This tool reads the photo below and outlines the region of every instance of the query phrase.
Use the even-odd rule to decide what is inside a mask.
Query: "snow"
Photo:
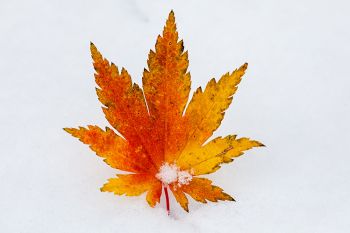
[[[189,171],[178,171],[178,186],[180,186],[189,184],[192,179],[193,176],[191,175]]]
[[[304,0],[284,1],[272,0],[202,1],[188,0],[166,1],[160,0],[96,1],[40,0],[22,1],[0,1],[0,78],[1,82],[0,103],[0,141],[1,149],[0,172],[0,233],[95,233],[140,232],[257,233],[345,233],[350,232],[350,168],[349,125],[350,75],[349,68],[350,42],[350,29],[349,0]],[[202,204],[190,199],[190,213],[185,213],[171,196],[171,217],[166,215],[164,198],[156,208],[149,208],[144,195],[137,197],[122,197],[100,192],[99,188],[118,172],[108,166],[86,146],[63,131],[63,127],[85,126],[89,124],[108,126],[95,93],[89,43],[93,42],[104,55],[120,67],[124,66],[139,85],[149,49],[153,48],[157,34],[161,32],[166,18],[172,8],[175,12],[180,36],[189,52],[192,92],[199,86],[204,86],[213,77],[218,77],[248,61],[248,69],[221,126],[213,137],[235,134],[261,141],[267,147],[255,149],[207,177],[235,198],[236,202],[223,202]]]
[[[166,163],[161,166],[159,171],[156,175],[157,178],[165,184],[170,184],[175,182],[178,178],[178,171],[179,171],[178,167],[174,164],[168,165],[170,164]]]
[[[172,184],[172,183],[176,182],[177,186],[187,185],[192,180],[192,176],[189,172],[189,171],[184,170],[180,170],[175,164],[172,164],[164,163],[160,168],[159,172],[155,176],[166,185]]]

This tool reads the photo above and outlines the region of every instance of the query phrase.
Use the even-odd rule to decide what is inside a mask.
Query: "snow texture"
[[[173,164],[169,165],[167,162],[160,167],[159,173],[156,174],[156,177],[160,180],[165,184],[170,184],[176,181],[177,181],[178,177],[178,168],[177,166]]]
[[[166,185],[173,184],[171,183],[177,182],[178,187],[179,186],[189,184],[189,183],[192,179],[192,175],[187,171],[183,171],[178,168],[175,164],[170,164],[166,163],[161,166],[159,171],[156,175],[156,177]]]
[[[187,171],[178,171],[178,186],[185,185],[189,184],[192,179],[192,175]]]
[[[207,1],[183,0],[170,1],[158,0],[97,0],[55,0],[7,1],[1,0],[0,5],[0,76],[1,83],[0,102],[0,140],[1,150],[0,173],[0,233],[161,233],[173,232],[192,233],[311,233],[350,233],[350,149],[349,144],[350,120],[350,68],[350,2],[345,0],[296,0],[290,1],[268,0]],[[199,86],[203,87],[212,77],[216,78],[248,61],[249,66],[222,124],[211,138],[233,134],[250,137],[264,143],[267,147],[255,149],[207,177],[235,198],[236,202],[224,202],[201,204],[190,199],[190,214],[185,213],[170,195],[171,217],[166,215],[164,195],[159,206],[149,208],[144,195],[137,197],[121,197],[108,193],[101,193],[99,189],[109,178],[114,177],[117,171],[109,167],[85,145],[63,131],[63,127],[85,126],[89,124],[108,126],[96,95],[89,46],[91,40],[104,55],[120,67],[126,67],[136,83],[140,84],[149,49],[154,47],[156,37],[162,30],[166,18],[171,8],[175,12],[180,36],[189,52],[192,92]]]

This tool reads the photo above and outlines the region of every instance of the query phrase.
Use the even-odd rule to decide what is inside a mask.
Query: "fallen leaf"
[[[172,192],[176,200],[184,210],[189,211],[187,195],[200,202],[226,200],[233,201],[234,199],[220,188],[212,185],[212,181],[197,176],[214,172],[220,168],[221,164],[231,162],[246,151],[254,147],[264,146],[260,142],[244,138],[238,138],[234,135],[216,138],[209,142],[205,143],[219,126],[224,117],[225,111],[231,103],[239,83],[247,68],[247,62],[231,73],[224,74],[218,81],[214,79],[210,80],[205,89],[197,88],[185,111],[189,96],[191,83],[190,74],[187,70],[189,64],[187,51],[184,51],[183,41],[179,40],[173,11],[171,11],[165,25],[162,35],[158,36],[154,51],[150,51],[147,63],[149,67],[143,71],[143,91],[137,84],[133,84],[130,75],[123,67],[120,72],[118,67],[104,58],[91,42],[91,52],[95,70],[96,89],[99,101],[103,104],[102,110],[111,126],[124,137],[119,136],[110,128],[102,129],[97,126],[92,126],[64,129],[69,133],[87,145],[110,166],[123,171],[130,172],[130,174],[120,174],[115,178],[111,178],[100,190],[118,195],[137,196],[147,192],[146,198],[149,205],[153,207],[160,202],[163,186],[167,204],[167,210],[170,211],[168,193],[168,187]]]

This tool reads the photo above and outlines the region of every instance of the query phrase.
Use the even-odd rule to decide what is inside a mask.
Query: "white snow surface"
[[[282,1],[275,0],[199,1],[130,0],[126,1],[55,0],[7,1],[1,0],[0,5],[0,78],[1,82],[0,103],[1,149],[0,172],[0,233],[156,233],[161,232],[234,233],[350,233],[350,151],[349,147],[350,53],[350,2],[345,0],[304,0]],[[191,96],[196,87],[203,86],[213,77],[217,78],[247,62],[249,66],[222,124],[212,137],[236,134],[263,142],[267,147],[252,150],[207,177],[235,198],[236,202],[223,202],[202,204],[190,199],[190,213],[183,212],[171,194],[171,217],[166,215],[164,195],[159,206],[151,209],[145,200],[145,193],[139,197],[122,197],[100,192],[99,188],[110,178],[120,172],[109,167],[85,145],[65,132],[61,128],[92,125],[108,126],[95,93],[95,85],[89,47],[91,40],[104,55],[120,67],[126,67],[136,83],[140,84],[149,49],[154,48],[156,37],[161,31],[171,8],[175,11],[180,37],[184,39],[185,47],[189,54],[192,83]]]

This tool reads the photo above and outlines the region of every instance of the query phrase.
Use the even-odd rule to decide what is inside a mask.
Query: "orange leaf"
[[[163,151],[161,158],[164,160],[164,156],[169,157],[173,156],[176,152],[183,135],[185,130],[181,127],[182,119],[182,114],[188,99],[191,84],[190,75],[187,71],[188,65],[188,53],[184,51],[183,41],[178,41],[178,35],[176,28],[174,13],[170,12],[168,19],[164,28],[162,36],[158,36],[155,48],[155,52],[151,50],[148,59],[148,70],[145,69],[143,75],[143,86],[151,117],[155,119],[153,127],[154,131],[158,136],[156,143],[161,144]]]
[[[224,193],[222,189],[216,186],[211,185],[212,182],[210,180],[203,178],[193,178],[193,179],[190,184],[182,186],[181,188],[184,192],[188,193],[191,197],[197,201],[204,203],[208,200],[213,202],[217,202],[219,200],[225,200],[234,201],[234,199],[229,195],[225,193]]]
[[[101,103],[104,105],[103,110],[107,119],[111,125],[123,135],[128,141],[131,146],[140,150],[149,157],[152,163],[157,159],[152,157],[154,149],[151,143],[150,137],[143,137],[151,132],[151,124],[146,105],[142,91],[137,84],[132,85],[131,77],[124,68],[119,73],[117,66],[109,63],[107,59],[104,59],[93,43],[90,44],[91,52],[94,63],[94,67],[96,71],[95,78],[96,82],[100,88],[96,88],[97,94]]]
[[[149,161],[145,159],[141,152],[136,150],[125,140],[119,136],[114,133],[114,131],[107,127],[105,132],[97,126],[87,126],[89,128],[79,127],[79,129],[71,128],[65,128],[65,130],[73,136],[78,138],[84,143],[89,145],[92,150],[96,152],[97,155],[103,157],[105,162],[114,168],[121,170],[132,172],[143,172],[153,168]]]
[[[101,188],[101,191],[106,192],[112,192],[118,195],[122,195],[124,194],[127,196],[136,196],[140,195],[148,190],[148,193],[146,197],[147,201],[152,208],[160,201],[161,190],[162,186],[160,182],[154,179],[154,177],[148,174],[144,174],[140,173],[142,174],[118,175],[116,176],[119,178],[113,178],[109,179],[107,183]]]
[[[222,163],[228,163],[248,150],[254,147],[264,146],[260,142],[244,138],[237,139],[235,135],[230,135],[224,138],[219,137],[205,144],[219,126],[224,117],[224,113],[231,103],[238,86],[247,68],[247,63],[231,73],[227,73],[218,80],[212,79],[203,91],[198,87],[185,112],[185,107],[188,101],[191,81],[188,69],[188,53],[184,51],[183,41],[178,39],[174,14],[171,10],[162,34],[158,36],[154,50],[150,51],[147,63],[149,67],[143,71],[143,91],[137,84],[133,84],[130,75],[123,67],[120,72],[117,66],[105,59],[93,44],[90,45],[95,71],[95,79],[98,86],[97,91],[98,98],[103,105],[103,112],[110,125],[124,137],[119,136],[111,129],[107,127],[103,130],[97,126],[93,126],[74,128],[64,128],[67,132],[89,146],[97,155],[102,157],[107,164],[114,168],[133,173],[120,175],[115,178],[110,178],[100,191],[112,192],[117,195],[137,196],[147,192],[146,199],[149,205],[153,208],[159,201],[164,186],[167,203],[167,207],[169,212],[167,187],[171,190],[176,200],[184,210],[189,211],[187,195],[191,196],[194,200],[204,203],[208,201],[233,200],[231,196],[223,192],[221,188],[214,186],[210,180],[195,176],[211,173],[219,169]]]

